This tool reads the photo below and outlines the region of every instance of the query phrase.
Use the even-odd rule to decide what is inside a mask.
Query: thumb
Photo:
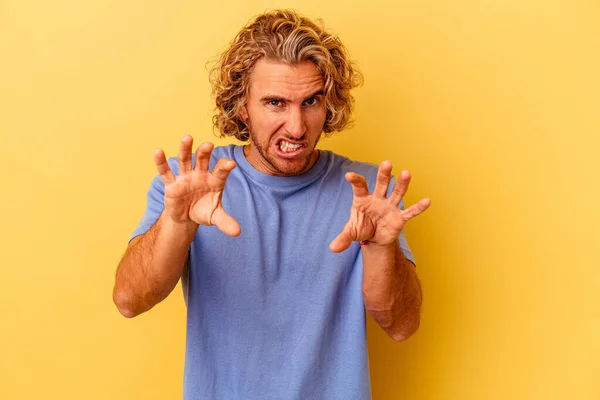
[[[347,224],[343,230],[330,244],[330,250],[335,253],[339,253],[348,249],[354,240],[354,237],[351,235],[349,226]]]
[[[230,236],[235,237],[239,236],[241,232],[241,229],[238,223],[233,217],[226,213],[224,209],[220,205],[213,214],[211,223],[217,226],[219,230],[226,234]]]

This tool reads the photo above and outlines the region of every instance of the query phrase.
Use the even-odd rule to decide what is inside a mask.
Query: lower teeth
[[[286,152],[291,152],[295,151],[299,149],[299,147],[297,148],[285,147],[287,146],[282,147],[280,146],[281,151]]]

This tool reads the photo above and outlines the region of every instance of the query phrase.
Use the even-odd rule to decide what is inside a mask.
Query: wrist
[[[170,216],[163,213],[161,216],[161,224],[166,231],[172,232],[176,232],[181,234],[190,235],[194,235],[198,228],[199,228],[199,224],[191,220],[182,221],[178,221],[174,219]]]
[[[395,257],[395,255],[400,249],[398,242],[399,241],[395,241],[391,243],[384,244],[373,242],[368,241],[365,245],[361,243],[361,250],[363,254],[367,256],[384,257]]]
[[[361,248],[366,249],[366,248],[375,249],[394,249],[398,247],[398,242],[399,241],[395,240],[389,243],[379,243],[374,241],[366,240],[360,242]]]

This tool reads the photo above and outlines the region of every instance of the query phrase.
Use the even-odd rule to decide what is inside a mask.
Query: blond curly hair
[[[323,131],[326,135],[344,129],[349,124],[354,104],[354,98],[350,92],[354,88],[362,84],[363,78],[352,62],[345,47],[338,38],[325,30],[322,21],[318,20],[318,24],[292,10],[275,10],[256,17],[237,34],[227,50],[223,53],[210,71],[210,80],[212,87],[212,93],[216,101],[216,113],[213,117],[214,127],[218,129],[221,137],[233,136],[242,141],[247,141],[249,137],[249,128],[239,116],[242,108],[246,103],[251,70],[259,59],[296,65],[305,61],[313,61],[323,76],[326,116]]]

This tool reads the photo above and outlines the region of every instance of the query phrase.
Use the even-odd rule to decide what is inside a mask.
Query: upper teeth
[[[280,149],[283,151],[290,152],[299,149],[301,146],[301,144],[293,144],[282,140],[280,143]]]

